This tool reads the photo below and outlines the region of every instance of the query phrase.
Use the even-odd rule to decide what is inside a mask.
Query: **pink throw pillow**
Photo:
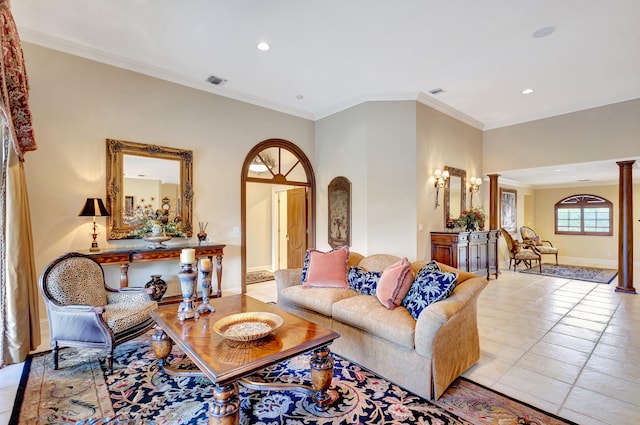
[[[383,272],[378,283],[376,290],[376,295],[381,303],[388,309],[393,309],[400,304],[410,289],[414,279],[414,274],[411,268],[411,264],[406,257],[386,268]]]
[[[349,249],[345,246],[326,253],[313,249],[308,250],[309,260],[306,275],[306,279],[302,285],[304,288],[315,287],[348,288],[348,266],[347,268],[348,261]]]

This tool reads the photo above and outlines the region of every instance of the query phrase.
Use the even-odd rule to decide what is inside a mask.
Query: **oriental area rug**
[[[102,353],[94,350],[66,348],[60,350],[60,369],[54,371],[49,353],[32,356],[27,360],[10,423],[39,425],[50,424],[207,424],[209,403],[214,386],[207,378],[171,377],[158,373],[158,367],[148,336],[119,346],[114,354],[114,373],[105,376],[99,357]],[[361,367],[334,354],[335,364],[330,392],[332,403],[327,412],[316,412],[311,398],[300,391],[253,391],[240,386],[241,408],[240,423],[265,425],[394,424],[480,425],[484,424],[507,425],[546,425],[575,424],[490,390],[460,377],[437,402],[431,402],[413,394]],[[251,377],[253,381],[294,383],[311,385],[309,374],[309,355],[305,354],[262,370]],[[188,358],[175,345],[170,358],[173,366],[193,368]]]
[[[522,273],[534,274],[578,280],[607,284],[611,282],[618,274],[617,270],[582,266],[560,265],[542,263],[542,272],[535,266],[531,268],[519,271]]]

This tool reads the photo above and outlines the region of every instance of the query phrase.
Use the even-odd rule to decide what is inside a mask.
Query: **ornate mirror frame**
[[[457,219],[457,217],[450,217],[450,184],[451,178],[455,178],[457,177],[461,179],[460,204],[460,212],[466,210],[466,172],[465,170],[447,166],[443,168],[449,172],[449,179],[445,182],[444,201],[444,217],[445,225],[451,221]]]
[[[124,182],[124,155],[140,156],[159,159],[178,160],[180,164],[180,191],[181,195],[180,204],[182,230],[189,238],[193,233],[192,222],[193,210],[193,151],[113,139],[106,139],[106,157],[107,161],[106,174],[106,184],[107,208],[110,214],[108,218],[108,230],[107,239],[128,239],[133,228],[124,223],[124,196],[123,192]]]

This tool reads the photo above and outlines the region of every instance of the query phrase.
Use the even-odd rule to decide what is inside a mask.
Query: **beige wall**
[[[483,169],[485,173],[509,170],[523,169],[572,163],[578,163],[611,159],[624,159],[640,155],[640,98],[615,104],[487,131],[483,134]]]
[[[467,170],[468,176],[481,176],[482,135],[480,131],[417,102],[370,102],[320,120],[316,124],[316,149],[319,202],[318,207],[318,245],[327,244],[322,229],[326,229],[326,187],[333,176],[344,175],[352,181],[352,249],[363,254],[388,253],[413,259],[430,259],[430,231],[444,229],[444,215],[442,206],[435,208],[435,189],[431,177],[435,169],[446,165]],[[475,205],[479,207],[483,196],[477,196]],[[441,204],[444,191],[440,191]]]
[[[246,230],[246,251],[247,271],[252,271],[263,270],[272,268],[272,224],[273,220],[272,213],[273,208],[272,201],[272,185],[261,183],[247,183],[247,188],[246,195],[247,199],[246,206],[246,215],[247,219]]]
[[[343,176],[349,179],[351,183],[351,249],[364,254],[368,253],[368,202],[367,181],[368,176],[366,163],[367,159],[367,104],[362,104],[317,121],[315,130],[316,150],[316,186],[317,201],[316,205],[317,223],[317,235],[316,244],[319,249],[329,249],[327,226],[328,214],[327,191],[329,182],[336,176]]]
[[[612,159],[612,167],[617,167],[614,161],[640,155],[640,99],[619,103],[502,128],[486,131],[483,135],[483,169],[485,173],[506,170],[531,168],[572,163],[579,163]],[[617,266],[617,250],[618,200],[617,185],[612,186],[576,187],[571,188],[535,190],[529,200],[534,211],[533,217],[534,229],[542,235],[559,243],[561,260],[570,263],[587,263]],[[581,193],[590,193],[605,197],[614,203],[614,237],[589,237],[554,235],[553,218],[553,204],[564,197]],[[515,187],[518,191],[518,227],[524,223],[525,215],[522,193],[529,190]],[[640,212],[638,183],[633,185],[634,199],[634,218]],[[636,267],[640,267],[640,244],[636,243],[633,257]],[[638,240],[640,229],[638,221],[633,220],[634,240]],[[637,182],[640,172],[637,166],[633,169],[634,178]]]
[[[240,234],[233,231],[240,228],[240,171],[246,155],[254,145],[268,138],[284,138],[298,145],[313,162],[314,156],[314,122],[166,82],[30,44],[24,43],[24,53],[31,87],[30,102],[39,149],[26,155],[25,171],[28,182],[36,261],[36,273],[40,273],[47,263],[65,252],[88,249],[90,245],[90,220],[77,216],[86,197],[95,196],[105,198],[105,138],[113,138],[194,150],[194,227],[200,221],[209,222],[207,230],[211,241],[227,244],[225,251],[223,286],[226,290],[240,290]],[[152,271],[160,273],[177,287],[177,262],[167,261],[134,265],[130,268],[131,284],[140,285],[147,281]],[[143,241],[105,241],[105,219],[99,219],[99,243],[102,248],[139,244]],[[118,266],[108,266],[107,271],[108,284],[116,286],[119,280]]]
[[[435,169],[444,170],[444,165],[465,170],[467,174],[467,181],[472,176],[480,177],[482,173],[482,132],[457,120],[418,102],[416,107],[417,127],[416,172],[417,226],[422,224],[423,230],[417,232],[417,259],[431,259],[430,243],[430,231],[443,231],[445,223],[443,204],[444,190],[440,190],[439,197],[441,207],[436,208],[436,193],[433,176]],[[488,186],[485,182],[481,187],[480,192],[474,195],[474,207],[482,207],[488,214],[488,204],[485,200],[485,192],[488,192]],[[470,198],[466,187],[467,193],[467,208],[470,208]]]
[[[539,190],[535,191],[535,231],[545,239],[549,239],[558,247],[560,259],[568,263],[573,263],[587,260],[595,265],[617,266],[619,218],[618,186],[614,185],[598,186]],[[554,205],[563,198],[578,194],[589,194],[599,196],[609,200],[613,203],[613,236],[582,236],[554,235]],[[635,218],[640,210],[640,187],[635,184],[633,191]],[[637,220],[633,220],[634,240],[640,235],[640,226]],[[637,247],[634,251],[633,260],[636,264],[640,263],[640,251]]]

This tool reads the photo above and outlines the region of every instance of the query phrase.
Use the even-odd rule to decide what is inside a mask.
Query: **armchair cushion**
[[[112,304],[106,304],[104,313],[101,315],[108,327],[116,334],[120,333],[124,331],[142,324],[150,319],[149,313],[157,308],[157,303],[153,301],[147,301],[142,303],[131,303],[123,302]]]

